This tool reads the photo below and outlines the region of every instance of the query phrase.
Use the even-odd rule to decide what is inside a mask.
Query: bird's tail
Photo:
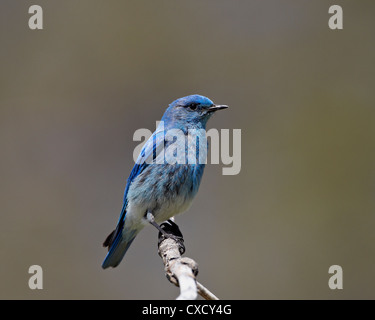
[[[116,267],[122,260],[125,254],[133,241],[140,230],[128,230],[125,232],[121,232],[125,230],[121,230],[119,233],[116,229],[109,235],[103,244],[103,246],[108,247],[109,251],[102,265],[102,268],[105,269],[109,267]]]

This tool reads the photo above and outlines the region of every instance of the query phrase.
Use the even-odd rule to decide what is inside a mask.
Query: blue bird
[[[118,266],[137,234],[149,223],[156,225],[174,216],[187,210],[198,190],[204,170],[207,152],[207,148],[202,148],[196,139],[206,141],[206,124],[208,120],[215,111],[228,108],[224,105],[215,105],[209,98],[199,95],[191,95],[176,100],[168,106],[156,130],[145,144],[129,176],[125,189],[122,209],[116,228],[106,239],[103,244],[109,251],[102,265],[104,269]],[[183,140],[167,138],[170,132],[181,133]],[[180,149],[180,161],[176,161],[176,154]],[[174,152],[168,152],[170,148]],[[183,153],[181,158],[181,149]]]

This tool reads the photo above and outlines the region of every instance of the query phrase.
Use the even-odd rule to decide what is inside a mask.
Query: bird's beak
[[[215,105],[211,106],[208,110],[208,112],[213,112],[224,109],[228,108],[228,106],[226,105]]]

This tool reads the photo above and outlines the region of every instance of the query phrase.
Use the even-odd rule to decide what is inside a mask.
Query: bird
[[[158,224],[171,218],[185,211],[191,206],[193,199],[198,192],[205,166],[207,149],[196,141],[205,141],[207,148],[206,133],[206,125],[208,120],[216,111],[226,109],[228,105],[218,105],[205,96],[194,94],[177,99],[169,104],[163,115],[161,120],[155,131],[146,142],[141,151],[130,174],[125,187],[122,209],[115,230],[110,233],[104,241],[103,246],[108,248],[108,252],[102,264],[103,269],[118,266],[137,235],[146,225],[152,224],[160,230]],[[181,134],[177,138],[171,139],[169,132]],[[181,151],[178,159],[182,161],[176,161],[176,151]]]

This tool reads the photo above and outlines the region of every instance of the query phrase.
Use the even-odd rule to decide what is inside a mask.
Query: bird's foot
[[[155,222],[155,220],[154,216],[151,212],[147,212],[145,216],[146,220],[157,229],[158,229],[160,233],[161,231],[161,233],[166,234],[164,230],[162,229],[160,225]]]
[[[159,232],[158,241],[158,246],[160,246],[160,243],[166,239],[170,238],[177,242],[179,245],[179,250],[181,255],[184,254],[185,250],[184,241],[183,236],[178,226],[173,220],[170,219],[165,222],[163,222],[160,226],[163,230],[165,232]]]
[[[185,249],[183,236],[178,226],[174,221],[170,219],[164,222],[160,225],[158,225],[155,221],[153,214],[151,212],[147,212],[146,217],[147,221],[152,225],[159,230],[158,241],[158,246],[159,246],[161,242],[168,238],[172,239],[178,243],[180,249],[179,249],[181,256],[185,251]]]

